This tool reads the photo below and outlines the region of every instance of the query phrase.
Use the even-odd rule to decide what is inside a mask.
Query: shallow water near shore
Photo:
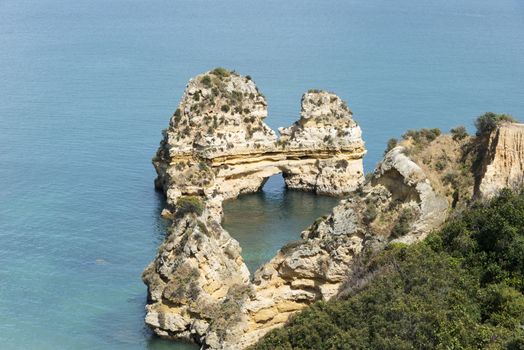
[[[281,247],[290,242],[300,239],[300,233],[314,222],[315,218],[328,214],[341,199],[327,196],[318,196],[311,193],[296,191],[286,191],[282,175],[275,175],[269,179],[260,193],[241,195],[238,199],[225,201],[223,206],[224,214],[223,227],[239,242],[242,249],[242,255],[251,275],[261,266],[272,258]]]
[[[162,196],[154,191],[151,158],[190,77],[220,65],[251,75],[269,102],[268,124],[274,128],[291,124],[299,117],[301,94],[309,88],[330,89],[347,101],[361,127],[368,152],[364,165],[369,172],[380,158],[387,141],[409,128],[438,127],[447,130],[462,123],[469,127],[476,116],[488,111],[509,113],[524,120],[524,3],[519,0],[328,0],[324,1],[184,0],[78,0],[1,0],[0,5],[0,349],[24,349],[194,349],[189,345],[158,340],[143,324],[146,289],[139,277],[164,238],[165,224],[158,216],[163,206]],[[252,269],[275,254],[279,244],[293,239],[333,203],[310,194],[284,193],[278,180],[273,188],[269,182],[262,193],[239,198],[238,203],[226,203],[225,226],[244,243],[244,254]]]

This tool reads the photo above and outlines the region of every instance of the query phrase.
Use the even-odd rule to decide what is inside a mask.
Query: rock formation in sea
[[[516,181],[522,173],[521,127],[512,125],[490,138],[490,151],[482,159],[485,171],[475,184],[472,179],[479,156],[473,137],[456,140],[447,135],[421,141],[419,136],[411,137],[389,151],[368,179],[364,180],[362,158],[366,152],[359,128],[346,104],[336,95],[323,91],[311,90],[303,95],[300,119],[290,127],[280,129],[280,138],[263,122],[267,114],[266,101],[251,79],[222,69],[215,69],[191,80],[164,136],[153,162],[158,175],[155,186],[167,196],[167,207],[162,214],[171,219],[171,225],[154,261],[144,270],[143,279],[148,287],[147,323],[159,336],[175,339],[188,339],[211,349],[240,349],[248,347],[269,331],[284,324],[292,314],[317,301],[337,296],[354,263],[364,251],[381,249],[391,242],[411,243],[421,239],[444,222],[451,209],[470,199],[476,187],[493,191]],[[278,173],[283,173],[287,187],[319,193],[345,196],[328,216],[320,218],[301,234],[301,240],[283,246],[270,261],[262,266],[251,277],[243,260],[239,244],[221,225],[223,200],[260,190],[267,178]],[[440,152],[448,151],[444,162]]]
[[[173,222],[155,260],[145,271],[143,277],[149,291],[146,321],[158,335],[173,338],[187,338],[212,348],[232,348],[251,343],[270,328],[283,323],[291,312],[298,310],[322,296],[290,284],[294,278],[287,280],[287,289],[280,297],[273,292],[274,286],[257,286],[264,277],[252,280],[240,254],[239,244],[222,227],[222,201],[246,193],[258,191],[270,176],[282,172],[287,188],[311,191],[318,193],[336,195],[348,194],[364,182],[362,158],[366,151],[361,136],[361,131],[345,102],[334,94],[322,91],[309,91],[303,95],[300,119],[290,127],[281,129],[280,139],[263,121],[267,114],[266,101],[251,79],[222,69],[216,69],[198,76],[190,81],[179,106],[172,118],[153,162],[158,174],[155,185],[167,195],[167,208],[163,215],[172,218]],[[276,319],[268,313],[276,309],[282,314]],[[278,302],[269,306],[274,294]]]
[[[284,134],[280,139],[264,122],[267,112],[266,100],[251,79],[222,69],[216,69],[190,80],[178,108],[172,118],[153,162],[158,174],[156,185],[166,193],[169,205],[176,203],[177,198],[183,195],[194,195],[223,200],[259,190],[271,175],[282,173],[289,188],[307,190],[327,194],[346,194],[355,189],[364,179],[362,160],[365,150],[360,128],[352,118],[352,114],[345,103],[336,95],[325,92],[309,92],[303,95],[301,119],[291,127],[280,131]]]

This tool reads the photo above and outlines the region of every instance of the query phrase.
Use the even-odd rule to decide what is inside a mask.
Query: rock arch
[[[360,130],[345,102],[332,93],[312,89],[302,96],[300,119],[289,127],[279,129],[280,137],[263,122],[267,114],[266,101],[251,79],[222,69],[217,69],[191,79],[163,137],[153,162],[158,175],[154,185],[167,196],[168,214],[173,222],[154,262],[144,271],[143,278],[148,287],[148,300],[146,322],[158,335],[170,338],[186,338],[214,349],[242,348],[252,343],[268,331],[283,324],[291,314],[321,298],[328,298],[335,294],[345,275],[354,250],[358,249],[363,236],[341,235],[319,242],[315,238],[283,247],[272,260],[259,269],[252,278],[242,258],[240,245],[221,226],[222,202],[240,194],[258,191],[270,176],[282,172],[287,188],[310,191],[321,194],[342,195],[355,190],[364,180],[362,158],[366,152]],[[180,210],[182,202],[186,204],[187,210]]]
[[[180,195],[196,195],[212,198],[220,197],[224,199],[233,198],[240,194],[257,191],[269,176],[282,172],[287,186],[293,189],[312,191],[320,194],[341,195],[354,190],[363,180],[362,158],[366,152],[361,136],[361,129],[353,119],[352,114],[344,101],[334,94],[317,90],[311,90],[302,96],[300,119],[288,128],[280,128],[280,137],[263,122],[267,114],[267,103],[252,80],[232,72],[214,70],[198,76],[190,80],[178,108],[171,119],[153,163],[158,174],[156,185],[167,194],[168,203],[173,204]]]

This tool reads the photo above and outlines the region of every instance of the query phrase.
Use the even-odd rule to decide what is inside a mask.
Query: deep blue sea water
[[[0,349],[183,349],[187,347],[157,340],[142,326],[146,291],[139,276],[163,239],[165,225],[158,217],[163,199],[153,189],[154,172],[150,160],[189,77],[220,65],[252,76],[268,99],[270,114],[266,122],[273,127],[289,125],[298,118],[300,97],[309,87],[332,90],[348,102],[362,128],[369,153],[365,160],[366,170],[371,170],[380,157],[388,138],[400,135],[406,128],[469,126],[474,118],[485,111],[505,112],[524,119],[524,2],[518,0],[329,0],[322,1],[180,0],[0,0]],[[284,204],[287,214],[276,217],[272,227],[283,227],[281,234],[292,240],[313,218],[305,217],[288,226],[289,216],[309,211],[313,197],[271,193],[279,192],[281,182],[273,181],[266,192],[244,199],[269,212]],[[237,207],[235,215],[242,218],[242,206]]]

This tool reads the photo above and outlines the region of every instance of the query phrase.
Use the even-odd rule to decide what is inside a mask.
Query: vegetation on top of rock
[[[308,93],[321,93],[325,91],[318,89],[317,89],[310,89],[309,88]]]
[[[476,118],[475,125],[477,129],[477,136],[485,135],[488,134],[496,128],[499,124],[507,122],[512,123],[516,122],[516,119],[510,115],[506,114],[497,114],[492,112],[488,112]]]
[[[180,108],[177,108],[175,112],[174,111],[175,122],[178,123],[180,122],[182,115],[181,117],[181,112]]]
[[[450,131],[453,140],[458,141],[465,139],[468,135],[469,136],[467,131],[465,127],[463,126],[458,126],[456,127],[451,129]]]
[[[487,203],[478,203],[458,217],[448,222],[440,231],[429,236],[425,241],[412,245],[392,244],[385,250],[376,254],[369,254],[354,267],[340,299],[323,302],[319,302],[299,313],[283,328],[270,332],[252,348],[257,350],[276,349],[502,349],[523,349],[524,343],[524,194],[503,190],[497,198]]]
[[[398,140],[395,138],[390,138],[387,143],[386,150],[385,148],[384,155],[388,153],[391,150],[398,145]]]
[[[212,74],[221,78],[229,77],[230,76],[232,72],[222,67],[218,67],[211,71],[211,75]]]
[[[427,142],[431,142],[441,135],[441,130],[438,128],[426,129],[428,128],[424,128],[417,130],[409,130],[405,132],[401,137],[406,140],[411,138],[415,144],[419,144]]]
[[[207,74],[202,77],[201,82],[204,86],[209,87],[211,86],[211,83],[212,81],[209,75],[208,76]]]
[[[182,196],[177,200],[176,205],[176,215],[182,216],[188,213],[193,213],[199,216],[203,213],[204,207],[203,201],[200,197],[196,196]]]

